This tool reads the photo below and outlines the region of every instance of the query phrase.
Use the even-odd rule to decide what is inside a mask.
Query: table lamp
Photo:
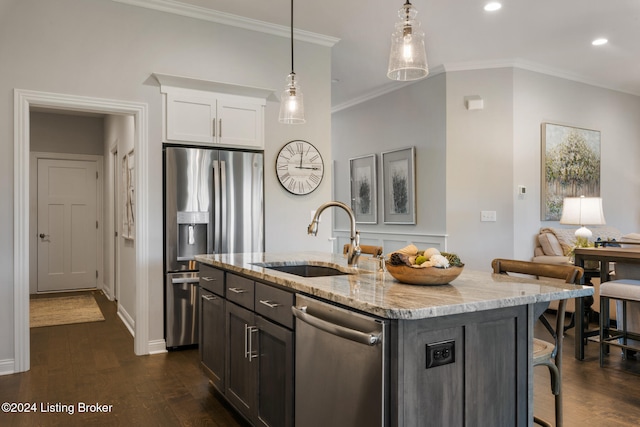
[[[599,197],[574,197],[564,198],[562,215],[559,224],[578,225],[582,226],[574,232],[576,237],[583,237],[588,239],[592,236],[592,232],[584,226],[587,225],[605,225],[605,220],[602,205],[602,199]]]

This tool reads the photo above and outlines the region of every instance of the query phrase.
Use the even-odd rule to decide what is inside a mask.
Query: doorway
[[[148,140],[147,136],[148,120],[148,104],[88,97],[40,92],[15,89],[14,94],[14,306],[14,372],[28,371],[30,367],[29,318],[29,191],[30,158],[29,117],[30,109],[34,107],[50,108],[62,110],[84,111],[103,114],[126,115],[133,117],[134,123],[134,147],[136,151],[135,178],[139,197],[136,204],[136,217],[140,219],[136,227],[135,276],[135,296],[136,316],[134,342],[134,352],[138,355],[149,354],[149,342],[148,271],[145,260],[149,259],[148,250]]]

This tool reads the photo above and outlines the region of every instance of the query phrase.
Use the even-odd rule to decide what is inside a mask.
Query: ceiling
[[[489,0],[412,0],[425,33],[427,57],[432,74],[444,71],[515,66],[640,95],[640,0],[501,0],[502,10],[490,13],[482,9]],[[397,87],[400,83],[389,80],[386,75],[391,36],[403,0],[341,0],[299,1],[294,4],[294,22],[296,29],[334,37],[341,40],[332,47],[332,106],[336,109]],[[290,5],[289,0],[180,0],[188,5],[227,13],[282,26],[289,27]],[[592,39],[606,37],[610,43],[597,47],[591,45]],[[304,75],[298,76],[304,91]]]

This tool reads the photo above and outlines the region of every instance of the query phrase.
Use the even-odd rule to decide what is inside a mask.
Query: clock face
[[[294,140],[286,144],[280,151],[276,159],[276,173],[279,180],[283,187],[292,194],[300,195],[309,194],[317,188],[322,180],[324,172],[324,165],[323,160],[319,152],[313,145],[306,141],[300,140]]]

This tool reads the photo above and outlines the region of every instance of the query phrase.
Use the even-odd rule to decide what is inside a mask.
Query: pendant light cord
[[[294,69],[294,43],[293,16],[294,10],[293,8],[294,0],[291,0],[291,52],[291,74],[295,74]]]

